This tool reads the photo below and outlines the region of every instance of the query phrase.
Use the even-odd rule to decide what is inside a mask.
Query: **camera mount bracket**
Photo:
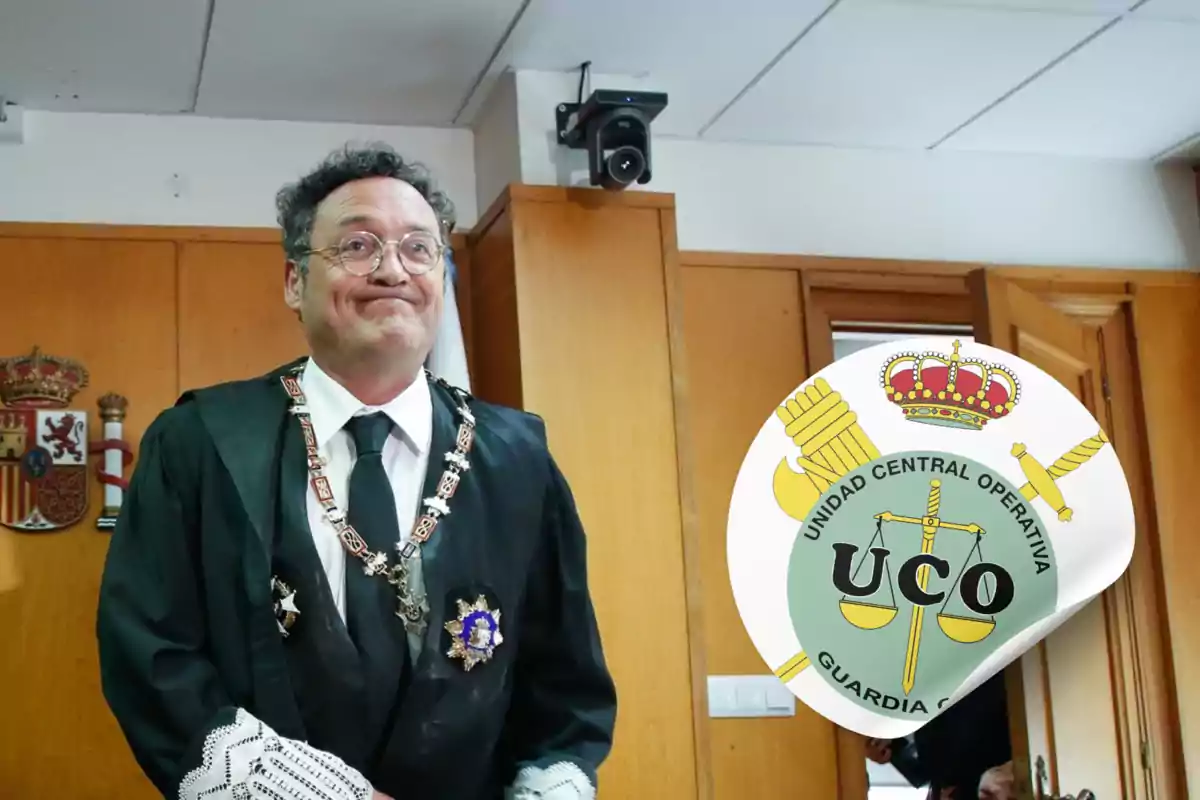
[[[586,138],[583,130],[577,126],[569,131],[572,116],[576,114],[582,107],[583,103],[561,103],[556,108],[556,124],[557,140],[559,144],[565,145],[572,149],[586,149]]]

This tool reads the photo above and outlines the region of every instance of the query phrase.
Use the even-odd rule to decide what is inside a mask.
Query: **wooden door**
[[[700,581],[704,588],[704,632],[706,672],[711,675],[751,675],[769,672],[741,623],[730,587],[726,557],[726,523],[733,486],[748,446],[774,407],[809,376],[800,274],[792,271],[710,267],[682,268],[683,338],[685,344],[693,476],[697,501]],[[866,760],[860,736],[843,731],[799,701],[791,718],[719,718],[708,722],[714,799],[721,800],[744,797],[812,797],[866,800]]]
[[[0,760],[0,798],[65,797],[90,800],[153,798],[155,792],[137,767],[100,691],[95,632],[96,601],[109,535],[94,527],[102,506],[102,489],[91,474],[87,475],[90,508],[81,521],[68,529],[41,533],[4,533],[10,547],[14,548],[20,582],[0,598]],[[4,274],[0,332],[0,357],[27,355],[36,344],[46,354],[78,360],[90,373],[89,385],[74,398],[69,407],[87,412],[91,440],[102,438],[96,400],[110,390],[130,399],[124,434],[135,447],[150,421],[176,397],[175,245],[171,242],[109,241],[67,238],[0,237],[0,272]]]
[[[1088,787],[1100,798],[1132,798],[1124,771],[1126,743],[1122,741],[1123,721],[1119,720],[1114,696],[1119,693],[1109,638],[1116,638],[1115,621],[1109,619],[1104,598],[1096,598],[1008,669],[1010,720],[1014,742],[1014,759],[1021,797],[1031,797],[1033,778],[1040,758],[1045,764],[1047,792],[1074,794]],[[969,275],[977,340],[1012,353],[1041,368],[1068,388],[1108,431],[1110,422],[1104,396],[1104,372],[1098,328],[1068,317],[1029,292],[984,269]]]
[[[1195,398],[1200,392],[1200,378],[1195,369],[1200,338],[1200,283],[1136,287],[1131,312],[1136,329],[1137,377],[1131,383],[1140,387],[1145,423],[1133,431],[1145,451],[1142,466],[1145,484],[1152,488],[1152,502],[1147,502],[1139,519],[1139,545],[1146,530],[1155,534],[1141,555],[1136,547],[1132,569],[1136,575],[1140,557],[1143,569],[1159,580],[1159,593],[1139,615],[1137,632],[1143,641],[1149,635],[1151,650],[1161,655],[1163,668],[1152,677],[1149,708],[1156,713],[1149,727],[1148,763],[1155,769],[1156,800],[1200,795],[1200,692],[1186,688],[1200,659],[1200,582],[1196,579],[1200,556],[1200,542],[1195,523],[1196,476],[1200,473],[1200,421],[1195,412]],[[1121,386],[1121,378],[1114,378],[1113,387]]]

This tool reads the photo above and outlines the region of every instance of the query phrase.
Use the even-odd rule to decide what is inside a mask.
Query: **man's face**
[[[342,268],[335,253],[310,256],[308,273],[302,276],[295,264],[288,263],[285,278],[285,299],[288,306],[299,313],[311,348],[342,353],[350,358],[391,353],[416,353],[423,362],[433,343],[442,312],[444,259],[423,275],[411,276],[401,264],[395,245],[386,246],[378,269],[366,276],[357,276]],[[429,203],[410,185],[397,179],[378,177],[347,183],[329,195],[317,208],[310,245],[315,250],[336,245],[348,234],[367,231],[385,242],[398,240],[415,229],[432,234],[441,242],[439,222]]]
[[[982,800],[1013,800],[1016,796],[1015,787],[1014,766],[1011,761],[993,768],[984,773],[980,782],[978,796]]]

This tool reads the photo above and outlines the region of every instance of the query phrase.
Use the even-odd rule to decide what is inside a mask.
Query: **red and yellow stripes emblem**
[[[25,476],[18,462],[0,462],[0,525],[11,525],[19,523],[27,518],[36,506],[36,496],[35,487]]]

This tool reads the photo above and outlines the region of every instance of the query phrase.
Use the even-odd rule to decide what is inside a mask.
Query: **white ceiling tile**
[[[1150,158],[1200,131],[1200,25],[1142,19],[1129,16],[1032,83],[948,140],[943,146],[951,149],[1000,151],[1124,158]]]
[[[220,0],[216,7],[197,112],[215,116],[384,124],[435,125],[449,124],[516,13],[521,0],[341,0],[336,4],[315,0]]]
[[[1135,13],[1136,17],[1142,19],[1152,19],[1200,22],[1200,0],[1150,0],[1136,9]]]
[[[1136,5],[1137,0],[902,0],[913,5],[970,7],[999,10],[1036,11],[1069,14],[1108,15],[1117,15],[1126,11]]]
[[[499,71],[506,67],[525,70],[554,71],[572,70],[589,59],[593,73],[637,77],[640,89],[668,93],[668,107],[654,123],[655,134],[692,136],[740,92],[744,86],[833,2],[826,0],[692,0],[682,12],[679,0],[611,0],[581,3],[576,0],[533,0],[494,67]]]
[[[207,4],[202,0],[39,0],[0,2],[0,95],[31,109],[160,113],[179,112],[190,106],[199,68]]]
[[[1106,23],[1110,17],[1003,11],[925,3],[904,3],[881,0],[845,0],[807,35],[773,70],[707,132],[708,139],[894,148],[926,148]]]

